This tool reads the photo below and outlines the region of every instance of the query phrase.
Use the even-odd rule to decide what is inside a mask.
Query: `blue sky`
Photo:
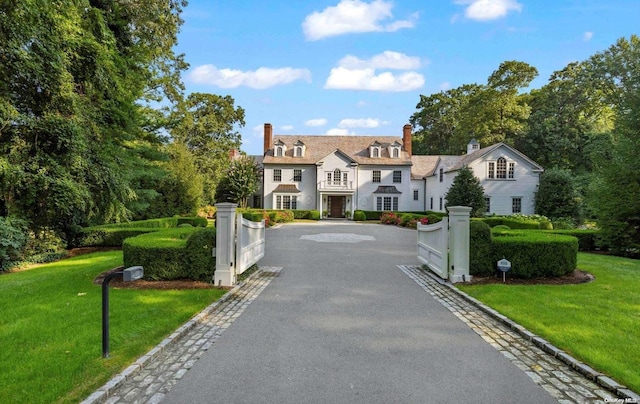
[[[255,155],[263,152],[262,129],[265,122],[272,123],[276,134],[325,135],[402,135],[402,127],[416,110],[420,94],[428,95],[469,83],[484,84],[491,73],[505,60],[524,61],[537,68],[540,74],[530,87],[538,88],[544,85],[551,74],[573,61],[581,61],[613,44],[618,39],[640,33],[640,0],[317,0],[190,0],[183,14],[184,22],[176,51],[184,54],[190,68],[183,76],[187,91],[231,95],[246,112],[246,126],[242,128],[242,151]]]

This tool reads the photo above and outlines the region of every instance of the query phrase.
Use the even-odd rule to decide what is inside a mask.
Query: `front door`
[[[329,217],[337,218],[344,217],[344,208],[345,196],[329,196]]]

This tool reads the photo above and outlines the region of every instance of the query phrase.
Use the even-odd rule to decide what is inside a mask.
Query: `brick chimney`
[[[265,123],[264,126],[264,153],[266,154],[267,151],[272,148],[272,125],[269,123]]]
[[[410,157],[412,156],[412,127],[410,124],[406,124],[403,128],[403,147]]]

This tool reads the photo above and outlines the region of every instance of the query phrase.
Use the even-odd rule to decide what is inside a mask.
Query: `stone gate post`
[[[469,273],[470,223],[470,217],[471,207],[456,206],[446,208],[449,212],[449,226],[450,266],[449,279],[452,283],[468,281],[472,279]]]
[[[233,203],[219,203],[215,205],[216,209],[216,265],[214,275],[214,285],[221,286],[230,286],[234,285],[236,281],[235,260],[236,213],[237,204]]]

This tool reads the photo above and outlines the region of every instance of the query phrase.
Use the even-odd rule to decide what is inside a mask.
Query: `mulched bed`
[[[562,277],[550,278],[518,279],[509,277],[508,272],[506,275],[506,279],[504,284],[521,285],[538,285],[536,284],[553,285],[578,284],[592,282],[595,278],[593,275],[587,272],[579,270],[574,270],[576,271]],[[503,284],[502,274],[498,276],[486,277],[473,277],[470,284]]]

